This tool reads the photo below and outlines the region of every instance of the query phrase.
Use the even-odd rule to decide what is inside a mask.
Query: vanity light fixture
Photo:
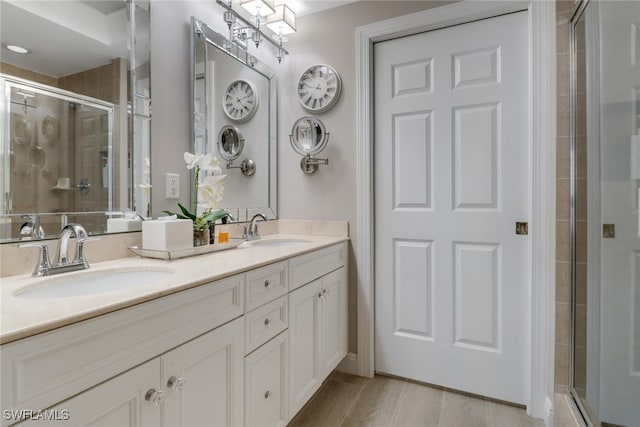
[[[241,0],[239,5],[243,8],[254,17],[265,17],[275,13],[274,0]]]
[[[278,43],[278,50],[277,57],[279,64],[284,56],[283,48],[282,47],[284,42],[288,41],[286,36],[296,32],[296,15],[285,3],[277,6],[274,14],[270,15],[267,19],[267,27],[275,33],[274,38]]]
[[[224,20],[229,29],[229,40],[246,50],[248,40],[252,40],[257,49],[265,39],[277,48],[277,57],[279,64],[289,52],[283,47],[283,43],[287,41],[286,35],[296,32],[295,13],[285,3],[274,7],[274,0],[241,0],[239,3],[242,8],[252,15],[252,19],[247,19],[237,12],[233,7],[234,0],[216,0],[217,4],[225,9]],[[275,34],[272,39],[263,32],[262,28],[264,23]]]
[[[274,14],[270,15],[267,19],[267,27],[277,35],[274,38],[280,35],[285,36],[296,32],[296,15],[285,3],[280,5],[276,6]]]

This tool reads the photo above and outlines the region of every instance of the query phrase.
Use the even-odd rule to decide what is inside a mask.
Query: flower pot
[[[195,247],[199,246],[208,245],[210,237],[209,228],[200,231],[196,230],[193,230],[193,246]]]

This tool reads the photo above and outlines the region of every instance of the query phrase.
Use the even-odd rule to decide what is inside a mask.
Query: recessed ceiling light
[[[6,45],[6,48],[11,51],[16,53],[25,54],[29,53],[30,52],[26,49],[20,46],[14,45]]]

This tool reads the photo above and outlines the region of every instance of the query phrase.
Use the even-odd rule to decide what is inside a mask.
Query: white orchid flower
[[[205,210],[210,209],[216,209],[224,194],[224,179],[226,175],[220,176],[209,176],[205,177],[202,183],[198,187],[198,197],[199,203]]]
[[[201,154],[194,154],[186,152],[184,154],[184,160],[187,166],[187,169],[192,169],[196,167],[200,167],[202,160],[205,156]]]
[[[222,170],[218,158],[209,153],[204,156],[201,161],[200,164],[201,169],[208,171],[213,175],[217,176],[222,175]]]

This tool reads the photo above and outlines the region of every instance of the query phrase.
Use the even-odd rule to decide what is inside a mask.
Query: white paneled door
[[[529,115],[529,65],[528,20],[526,11],[374,44],[375,97],[375,371],[386,373],[522,404],[527,403],[528,364],[530,349],[531,238],[525,232],[526,224],[520,224],[521,234],[516,234],[517,223],[527,223],[531,217],[531,133]]]

